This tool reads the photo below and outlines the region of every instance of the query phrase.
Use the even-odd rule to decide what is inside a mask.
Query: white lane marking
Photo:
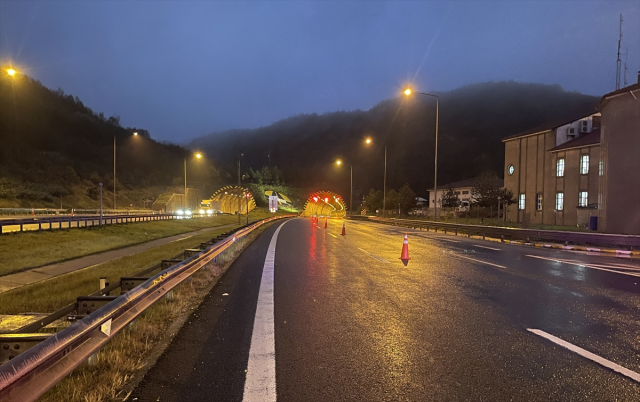
[[[257,303],[257,307],[253,325],[253,329],[250,347],[248,364],[243,396],[243,402],[276,402],[275,342],[274,315],[274,271],[276,244],[280,229],[288,222],[284,222],[275,230],[269,245],[264,264]]]
[[[461,241],[446,239],[438,237],[434,237],[434,239],[444,241],[456,243],[458,243]]]
[[[335,238],[337,238],[337,236],[331,233],[328,234],[332,236]]]
[[[358,248],[358,250],[359,250],[373,258],[385,263],[390,263],[390,262],[380,257],[365,250],[361,248]]]
[[[555,343],[565,348],[599,364],[634,380],[640,383],[640,374],[630,370],[597,355],[570,343],[538,329],[533,329],[527,328],[527,331],[531,332]]]
[[[476,259],[459,255],[456,254],[455,256],[457,257],[466,259],[474,261],[481,263],[490,265],[498,267],[503,269],[507,269],[507,267],[492,263]]]
[[[494,248],[480,245],[475,245],[475,244],[471,246],[477,247],[493,250],[497,251],[501,251],[502,250],[498,248]]]
[[[524,256],[534,258],[541,259],[561,263],[594,269],[599,270],[615,273],[636,277],[640,277],[640,274],[633,273],[629,272],[623,272],[612,269],[608,269],[601,266],[587,263],[575,262],[568,260],[557,259],[531,255],[526,255]]]

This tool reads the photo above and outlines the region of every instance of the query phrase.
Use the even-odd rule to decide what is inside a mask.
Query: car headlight
[[[187,211],[186,209],[185,214],[189,216],[192,215],[192,211],[188,210]]]
[[[200,208],[199,213],[201,215],[205,214],[205,212],[202,208],[201,210]]]
[[[213,211],[212,210],[208,210],[207,213],[208,215],[212,215],[213,213]]]
[[[182,210],[178,210],[174,212],[178,215],[183,215],[183,211]]]

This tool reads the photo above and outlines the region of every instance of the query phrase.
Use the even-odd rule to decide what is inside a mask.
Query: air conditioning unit
[[[576,129],[574,127],[570,127],[568,128],[567,129],[567,136],[575,136],[576,134]]]
[[[580,130],[581,133],[587,133],[588,131],[588,121],[584,120],[585,121],[581,121]]]

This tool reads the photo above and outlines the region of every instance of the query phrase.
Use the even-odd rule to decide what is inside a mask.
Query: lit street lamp
[[[350,164],[350,191],[349,210],[349,214],[352,215],[353,197],[353,164]],[[372,141],[371,137],[367,137],[365,140],[365,144],[369,145],[373,142]],[[335,162],[337,166],[341,166],[342,162],[343,161],[339,159]],[[385,182],[386,180],[386,146],[385,148]]]
[[[437,221],[437,167],[438,145],[438,127],[439,105],[439,98],[437,95],[415,91],[415,94],[418,94],[426,96],[435,97],[436,99],[436,109],[435,132],[435,146],[434,169],[434,221]],[[405,95],[408,96],[412,95],[413,91],[408,87],[404,92]]]
[[[187,208],[188,206],[187,191],[187,159],[185,156],[184,161],[184,193],[183,208]],[[198,160],[202,158],[202,154],[200,153],[196,153],[195,156]]]
[[[16,72],[17,71],[12,68],[8,68],[10,69],[7,69],[7,74],[10,76],[15,76]]]

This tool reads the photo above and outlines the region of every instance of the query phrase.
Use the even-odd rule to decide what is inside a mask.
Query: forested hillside
[[[0,206],[47,206],[60,205],[60,197],[65,200],[66,207],[82,207],[94,205],[97,198],[97,184],[103,181],[106,200],[112,200],[113,178],[113,145],[115,136],[117,147],[117,177],[118,191],[125,197],[119,205],[141,207],[145,204],[142,199],[151,198],[165,187],[174,183],[183,184],[183,160],[192,153],[178,145],[155,142],[146,130],[134,127],[121,127],[118,116],[105,117],[102,113],[96,113],[82,103],[78,97],[66,94],[60,89],[53,91],[26,76],[17,75],[12,77],[4,74],[0,77]],[[217,173],[208,159],[189,165],[191,184],[216,181]]]
[[[251,167],[255,169],[269,163],[268,156],[270,151],[272,165],[280,166],[287,185],[317,187],[340,190],[345,195],[349,190],[349,167],[353,163],[354,177],[354,188],[367,192],[371,188],[382,189],[384,145],[388,147],[387,188],[398,188],[407,182],[419,195],[426,196],[426,190],[433,185],[435,125],[435,98],[421,96],[386,100],[367,111],[345,111],[323,114],[297,115],[254,130],[234,130],[212,134],[193,141],[189,147],[202,149],[222,166],[224,174],[233,176],[237,154],[243,152],[243,173]],[[564,90],[558,85],[527,84],[512,82],[491,82],[465,86],[449,92],[438,93],[440,101],[439,151],[439,184],[473,177],[486,170],[494,170],[502,177],[504,152],[502,138],[558,119],[569,118],[594,111],[598,98]],[[373,137],[373,144],[366,147],[362,140],[368,136]],[[339,168],[333,162],[340,157],[345,163]]]

